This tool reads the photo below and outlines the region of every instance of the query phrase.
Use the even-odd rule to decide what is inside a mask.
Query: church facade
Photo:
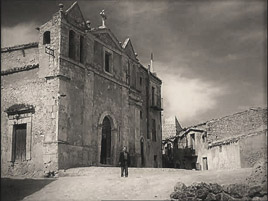
[[[161,141],[162,137],[161,126],[161,80],[147,68],[140,63],[128,37],[122,44],[105,24],[106,17],[104,11],[100,12],[102,19],[102,25],[97,28],[91,28],[89,21],[85,21],[78,4],[74,3],[66,12],[61,4],[59,11],[54,14],[50,20],[38,28],[39,32],[39,42],[10,47],[1,49],[2,62],[1,82],[1,128],[1,175],[16,175],[37,174],[45,172],[56,172],[60,169],[85,166],[117,166],[120,152],[123,146],[127,146],[131,159],[131,166],[138,167],[161,167]]]

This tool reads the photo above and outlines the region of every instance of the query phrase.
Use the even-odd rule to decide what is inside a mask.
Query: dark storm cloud
[[[108,16],[107,25],[122,42],[126,37],[130,37],[141,62],[146,66],[149,62],[151,52],[153,52],[155,61],[154,67],[159,77],[163,79],[163,89],[165,116],[177,115],[184,126],[233,113],[252,107],[268,105],[265,100],[266,94],[266,31],[267,27],[266,14],[266,1],[241,0],[213,1],[140,1],[78,1],[85,18],[91,20],[94,28],[101,24],[99,13],[103,8]],[[58,1],[26,1],[2,1],[2,28],[4,35],[2,39],[4,44],[28,40],[37,38],[37,31],[26,31],[27,27],[33,29],[45,22],[58,10]],[[7,36],[14,32],[19,33],[20,29],[24,38],[10,39]],[[71,5],[73,1],[63,1],[66,9]]]

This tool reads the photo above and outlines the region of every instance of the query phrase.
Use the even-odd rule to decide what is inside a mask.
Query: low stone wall
[[[174,188],[174,192],[170,196],[172,200],[183,201],[251,201],[260,200],[267,201],[267,185],[257,185],[251,186],[247,184],[236,184],[224,185],[222,186],[216,183],[209,183],[209,184],[201,182],[202,183],[194,183],[188,187],[184,183],[178,182]]]

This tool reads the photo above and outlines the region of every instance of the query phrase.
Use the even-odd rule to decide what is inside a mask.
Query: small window
[[[50,44],[51,40],[50,35],[50,31],[46,31],[45,33],[44,31],[43,38],[43,44],[45,45],[46,44]]]
[[[111,69],[112,61],[111,63],[112,55],[112,54],[106,51],[105,52],[105,68],[104,68],[106,72],[107,72],[111,73]]]
[[[140,112],[140,119],[144,118],[143,117],[143,114],[141,110]]]
[[[190,134],[190,148],[193,148],[194,150],[195,146],[195,134],[193,133],[194,134]]]
[[[206,138],[204,134],[202,137],[203,144],[204,143],[206,142]]]
[[[82,36],[80,36],[80,62],[83,63],[84,63],[84,37]]]
[[[155,103],[155,89],[156,88],[152,87],[152,104],[154,107]]]
[[[69,58],[74,59],[75,59],[75,32],[71,30],[69,32]]]

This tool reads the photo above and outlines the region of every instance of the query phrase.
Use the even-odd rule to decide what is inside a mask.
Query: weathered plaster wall
[[[59,81],[56,75],[58,67],[57,58],[59,51],[54,51],[54,57],[45,53],[45,46],[43,43],[43,34],[46,30],[51,32],[51,43],[46,46],[56,50],[59,46],[58,27],[59,15],[54,15],[51,21],[48,22],[40,27],[39,41],[38,43],[22,45],[9,48],[11,51],[1,51],[2,61],[2,70],[5,70],[39,63],[39,68],[35,68],[27,71],[16,72],[12,74],[1,76],[2,87],[1,106],[2,111],[1,116],[2,136],[2,156],[1,158],[2,162],[1,171],[2,175],[22,175],[26,174],[31,175],[43,175],[44,171],[57,171],[58,167],[58,144],[57,140],[58,126],[58,91]],[[12,137],[7,128],[10,122],[4,110],[15,104],[28,104],[34,106],[35,110],[31,117],[31,131],[26,133],[31,135],[29,142],[31,146],[30,154],[32,156],[25,161],[19,162],[20,161],[10,162],[11,148]],[[26,118],[22,116],[16,123],[24,123]]]
[[[44,171],[49,170],[53,171],[57,170],[57,153],[56,138],[57,124],[56,120],[57,106],[57,88],[58,84],[57,80],[53,80],[37,79],[38,69],[33,69],[35,70],[22,72],[4,76],[1,77],[2,82],[1,95],[1,167],[1,176],[13,175],[40,174]],[[36,113],[32,114],[31,121],[32,128],[31,133],[31,156],[30,160],[19,162],[20,161],[10,162],[11,148],[11,137],[8,131],[8,127],[9,123],[8,116],[4,111],[13,104],[26,104],[33,105]]]
[[[240,151],[239,142],[234,142],[236,143],[231,143],[226,145],[218,146],[213,147],[207,150],[207,152],[202,155],[201,155],[200,159],[200,163],[203,171],[203,164],[201,160],[201,158],[206,157],[207,157],[208,161],[208,168],[209,170],[216,169],[230,169],[239,168],[241,167],[240,158]]]

